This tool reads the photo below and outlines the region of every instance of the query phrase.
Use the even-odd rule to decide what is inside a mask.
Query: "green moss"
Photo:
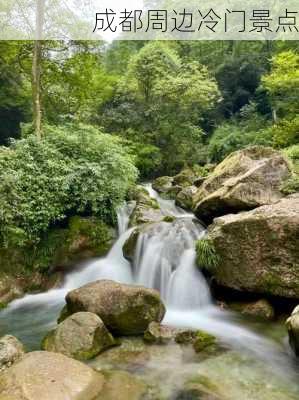
[[[58,323],[58,324],[62,322],[68,317],[73,314],[72,313],[68,310],[68,306],[66,304],[61,311],[57,321]]]
[[[196,337],[193,343],[194,350],[198,353],[208,348],[208,347],[215,346],[216,344],[216,338],[213,336],[207,333],[202,331],[198,331],[196,335]]]
[[[25,292],[33,292],[45,289],[45,285],[54,277],[53,273],[56,268],[70,267],[79,260],[90,257],[105,255],[111,247],[114,237],[114,230],[97,218],[92,218],[74,217],[70,218],[68,226],[64,229],[60,228],[52,229],[45,233],[39,243],[22,247],[10,248],[0,247],[0,278],[17,280]]]
[[[196,245],[197,259],[197,264],[200,268],[211,269],[212,269],[218,266],[220,261],[220,258],[216,251],[213,241],[209,238],[206,238],[199,240]]]
[[[165,216],[163,219],[164,223],[165,222],[171,223],[175,221],[175,217],[171,216],[167,215],[169,216]]]

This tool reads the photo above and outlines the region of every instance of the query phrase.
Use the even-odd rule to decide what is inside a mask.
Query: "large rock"
[[[173,184],[173,177],[167,176],[163,176],[154,180],[152,184],[153,189],[157,191],[159,193],[167,193],[172,190]]]
[[[1,375],[0,384],[0,398],[4,400],[88,400],[94,400],[101,393],[104,384],[104,380],[103,376],[84,364],[60,354],[41,351],[29,353],[23,357],[21,361],[15,364]]]
[[[177,194],[175,201],[176,205],[187,210],[191,210],[193,205],[193,198],[197,191],[198,190],[196,186],[188,186],[184,188]]]
[[[266,299],[262,299],[255,302],[250,303],[246,304],[242,308],[242,314],[250,316],[267,320],[272,320],[275,316],[275,312],[273,306]]]
[[[242,291],[254,292],[299,299],[299,193],[283,199],[274,205],[263,206],[248,212],[228,215],[215,219],[213,224],[209,227],[208,236],[212,243],[220,261],[217,266],[212,269],[213,274],[220,285]]]
[[[131,335],[144,333],[150,323],[154,321],[159,322],[163,319],[165,312],[165,308],[157,291],[139,286],[127,285],[107,280],[100,280],[86,285],[67,294],[66,299],[68,312],[74,313],[81,311],[88,311],[96,314],[101,318],[108,329],[117,334],[124,335]]]
[[[7,275],[3,275],[0,279],[0,309],[5,308],[8,303],[13,300],[19,297],[21,297],[24,293],[23,289],[19,283],[20,282],[17,282],[15,277]]]
[[[20,359],[21,359],[24,354],[24,348],[22,344],[18,339],[13,336],[9,335],[6,335],[0,338],[0,371],[6,368],[11,366],[12,364]]]
[[[282,196],[280,189],[282,182],[290,176],[290,171],[288,163],[280,153],[270,148],[254,146],[249,148],[234,152],[218,165],[214,171],[203,183],[194,197],[194,209],[197,216],[205,222],[210,223],[214,217],[222,216],[231,212],[237,212],[243,210],[249,210],[263,205],[276,203]]]
[[[95,314],[88,312],[79,312],[70,316],[58,325],[57,328],[48,334],[43,341],[42,346],[44,350],[61,353],[67,356],[75,358],[79,360],[87,360],[94,357],[107,348],[112,346],[115,344],[115,340],[105,326],[102,320]]]
[[[153,181],[152,187],[163,197],[169,199],[177,199],[178,194],[186,188],[193,186],[199,186],[206,178],[207,173],[208,175],[209,168],[202,167],[198,167],[192,168],[185,168],[178,174],[173,177],[165,176],[160,177]],[[190,190],[186,192],[188,193],[189,195]],[[184,196],[181,193],[180,197]],[[188,200],[189,196],[188,194]]]
[[[289,338],[289,342],[296,355],[299,356],[299,306],[297,306],[293,311],[290,317],[287,319],[286,324],[288,330]]]

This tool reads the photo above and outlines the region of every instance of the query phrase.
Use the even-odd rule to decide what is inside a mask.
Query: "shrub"
[[[299,192],[299,175],[295,175],[295,173],[293,176],[284,182],[281,188],[281,191],[285,194],[287,195]]]
[[[200,268],[211,269],[215,268],[219,264],[220,258],[219,260],[219,256],[216,251],[212,240],[207,238],[203,238],[197,242],[196,248],[197,256],[197,263]]]
[[[280,120],[277,124],[273,126],[273,141],[275,146],[280,148],[297,144],[299,141],[299,118],[298,116],[290,120],[286,119]]]
[[[161,171],[162,157],[161,150],[157,147],[153,145],[147,144],[141,144],[137,142],[133,141],[129,141],[127,145],[128,145],[129,150],[134,156],[135,164],[140,174],[140,178],[146,179],[154,177]]]
[[[287,148],[283,151],[286,156],[287,156],[291,163],[293,171],[298,174],[299,174],[299,145],[294,145]]]
[[[116,207],[124,200],[128,189],[134,182],[137,176],[137,172],[130,158],[122,147],[118,139],[100,132],[92,127],[81,125],[75,126],[69,125],[62,127],[45,127],[45,139],[39,141],[33,136],[13,142],[9,148],[0,148],[0,239],[3,245],[15,245],[20,246],[38,242],[42,234],[52,225],[68,216],[76,213],[97,215],[107,222],[113,221]]]

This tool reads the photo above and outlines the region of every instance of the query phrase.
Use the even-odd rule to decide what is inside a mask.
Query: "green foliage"
[[[165,44],[160,42],[150,42],[141,49],[138,54],[131,59],[128,68],[128,74],[126,78],[127,81],[122,83],[130,91],[132,91],[134,95],[139,96],[146,101],[150,101],[155,95],[154,93],[155,87],[161,80],[173,75],[174,74],[179,71],[180,65],[180,60],[177,54]]]
[[[283,119],[279,120],[277,124],[274,125],[272,129],[273,133],[273,143],[275,147],[281,148],[290,146],[299,142],[299,116],[294,117],[296,118],[290,119]]]
[[[162,161],[162,157],[160,149],[156,146],[148,144],[143,144],[133,141],[128,141],[128,147],[131,153],[135,160],[135,165],[139,172],[141,178],[148,178],[153,177],[159,173],[161,167]]]
[[[87,41],[87,43],[74,43],[66,48],[63,52],[65,59],[61,63],[61,57],[45,57],[43,64],[43,103],[47,120],[51,123],[62,123],[66,121],[70,121],[93,122],[97,111],[102,104],[110,100],[114,92],[115,85],[118,80],[117,75],[106,71],[102,58],[102,43],[90,45]],[[56,43],[52,43],[51,50],[53,53],[61,51],[61,45]]]
[[[93,214],[111,222],[114,217],[116,208],[125,197],[128,189],[136,179],[136,170],[130,158],[122,147],[118,139],[102,133],[95,128],[82,125],[62,127],[50,127],[45,128],[46,138],[41,142],[32,136],[13,143],[9,148],[0,148],[0,234],[2,245],[24,245],[38,241],[42,233],[46,231],[51,225],[73,213],[80,213]]]
[[[233,56],[221,63],[221,64],[216,72],[216,77],[223,95],[223,101],[221,104],[221,109],[225,116],[230,116],[234,114],[255,98],[255,91],[259,86],[262,73],[265,69],[259,63],[259,59],[250,59],[246,56],[239,57]]]
[[[295,174],[292,177],[285,182],[284,183],[281,188],[281,191],[285,194],[287,195],[299,192],[299,175]]]
[[[20,133],[19,124],[30,116],[30,110],[31,98],[30,87],[22,72],[21,63],[21,55],[26,49],[28,45],[26,42],[10,41],[0,41],[0,145],[8,143],[8,138],[13,137],[18,138]]]
[[[208,148],[209,152],[209,158],[213,161],[219,162],[232,152],[246,147],[250,145],[272,145],[273,141],[273,132],[271,128],[265,128],[268,124],[264,117],[263,117],[256,112],[256,105],[252,103],[241,109],[239,116],[236,118],[219,126],[215,131],[210,140]]]
[[[291,161],[292,167],[295,173],[299,174],[299,146],[298,144],[287,148],[284,151],[284,153],[288,158]]]
[[[153,146],[159,149],[161,154],[160,165],[157,151],[155,151],[155,162],[152,166],[154,170],[150,171],[147,166],[141,165],[143,176],[148,170],[150,176],[160,173],[174,174],[186,164],[191,165],[202,160],[203,136],[203,131],[199,123],[203,120],[205,113],[213,108],[220,97],[216,81],[211,77],[207,68],[194,61],[189,63],[182,63],[180,58],[173,48],[168,44],[157,42],[151,42],[146,45],[129,61],[127,73],[119,84],[114,103],[107,106],[104,112],[104,126],[111,132],[124,136],[129,140],[139,142],[142,135],[142,141],[150,153],[154,150]]]
[[[294,116],[298,111],[299,83],[299,55],[294,51],[290,50],[279,53],[272,58],[272,67],[271,72],[262,78],[262,83],[271,96],[273,103],[277,110],[280,116],[292,115]]]
[[[216,251],[212,240],[207,238],[202,238],[204,239],[199,240],[196,245],[197,259],[197,263],[200,268],[211,269],[217,267],[220,261],[219,255],[218,255]]]
[[[292,176],[286,181],[284,183],[281,188],[282,192],[287,195],[290,194],[294,193],[299,192],[299,145],[294,145],[292,146],[287,148],[282,152],[286,155],[290,162],[292,169]]]

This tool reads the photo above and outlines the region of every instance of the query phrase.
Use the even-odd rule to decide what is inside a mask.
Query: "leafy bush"
[[[280,120],[277,124],[273,126],[273,141],[275,146],[280,148],[289,146],[294,145],[299,142],[299,115],[291,120],[285,119]]]
[[[133,183],[138,175],[130,157],[126,153],[119,140],[109,135],[104,134],[92,127],[82,125],[74,126],[70,125],[62,127],[45,127],[45,139],[39,141],[33,136],[12,143],[9,148],[0,148],[0,239],[3,245],[16,245],[20,246],[38,242],[42,234],[53,224],[69,215],[77,213],[97,215],[110,223],[114,218],[116,208],[125,197],[128,189]]]
[[[223,124],[218,127],[213,134],[208,146],[210,160],[217,162],[221,161],[232,152],[246,147],[250,145],[261,145],[268,146],[273,144],[273,132],[268,123],[267,120],[256,111],[256,104],[252,102],[242,108],[238,116]],[[262,130],[261,127],[265,127]]]
[[[281,191],[285,194],[287,195],[299,192],[299,175],[294,174],[293,176],[286,181],[284,183],[281,188]]]
[[[211,161],[216,162],[220,162],[227,156],[234,151],[244,148],[251,145],[257,145],[272,146],[272,132],[268,129],[257,131],[248,131],[242,127],[237,124],[233,123],[227,123],[218,127],[212,137],[209,143],[208,149],[209,157]]]
[[[205,238],[198,241],[196,246],[197,258],[197,263],[199,267],[207,269],[211,269],[216,267],[219,263],[219,256],[216,251],[212,240],[207,238]]]
[[[293,145],[283,150],[283,152],[287,157],[290,162],[291,166],[292,169],[294,173],[299,175],[299,145]]]
[[[140,174],[140,178],[146,179],[151,178],[157,176],[161,170],[162,161],[162,157],[161,152],[159,148],[153,145],[147,144],[142,144],[129,141],[128,146],[130,151],[134,157],[135,165],[138,169]]]

